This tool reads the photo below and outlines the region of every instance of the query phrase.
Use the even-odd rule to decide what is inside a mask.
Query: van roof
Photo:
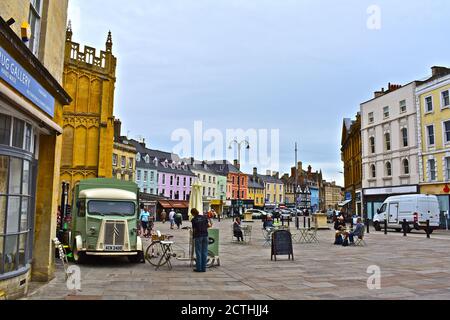
[[[137,198],[136,193],[128,191],[118,189],[104,188],[99,188],[95,189],[89,189],[81,191],[78,198],[97,199],[106,199],[111,200],[109,199],[118,200],[136,200]]]
[[[386,201],[397,201],[403,200],[422,199],[437,199],[435,195],[417,194],[412,194],[410,195],[406,195],[392,196],[387,198]]]

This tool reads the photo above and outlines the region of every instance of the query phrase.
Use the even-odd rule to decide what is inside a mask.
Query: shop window
[[[16,157],[0,156],[0,275],[7,273],[16,271],[20,268],[24,267],[28,264],[30,255],[28,245],[30,227],[31,193],[32,178],[30,162]]]
[[[30,124],[26,124],[25,131],[25,150],[29,152],[32,152],[32,127]]]
[[[24,120],[14,119],[13,130],[13,137],[12,146],[15,147],[23,149],[24,139],[24,132],[25,124]]]
[[[3,114],[0,114],[0,144],[3,145],[10,145],[11,125],[11,117],[7,115]]]

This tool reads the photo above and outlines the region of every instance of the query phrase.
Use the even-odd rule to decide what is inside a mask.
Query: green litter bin
[[[219,257],[219,229],[208,229],[208,236],[209,240],[208,251],[210,251],[215,257]]]

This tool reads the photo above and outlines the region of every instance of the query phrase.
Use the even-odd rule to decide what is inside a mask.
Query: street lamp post
[[[241,190],[240,189],[240,172],[241,152],[241,147],[242,145],[246,145],[246,149],[250,149],[250,145],[248,141],[246,140],[239,142],[236,140],[234,140],[230,142],[229,149],[231,150],[233,145],[236,145],[238,149],[238,195],[237,199],[238,203],[238,209],[239,215],[241,214],[240,195]]]

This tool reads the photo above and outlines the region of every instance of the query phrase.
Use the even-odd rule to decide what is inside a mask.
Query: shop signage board
[[[285,230],[280,230],[273,233],[272,234],[271,259],[272,261],[274,257],[276,262],[277,258],[277,255],[288,255],[289,260],[290,260],[292,256],[292,260],[294,260],[292,240],[292,236],[290,232]]]
[[[0,78],[5,81],[33,103],[40,109],[51,117],[54,117],[54,111],[55,101],[54,97],[41,86],[25,69],[2,48],[0,46]]]

